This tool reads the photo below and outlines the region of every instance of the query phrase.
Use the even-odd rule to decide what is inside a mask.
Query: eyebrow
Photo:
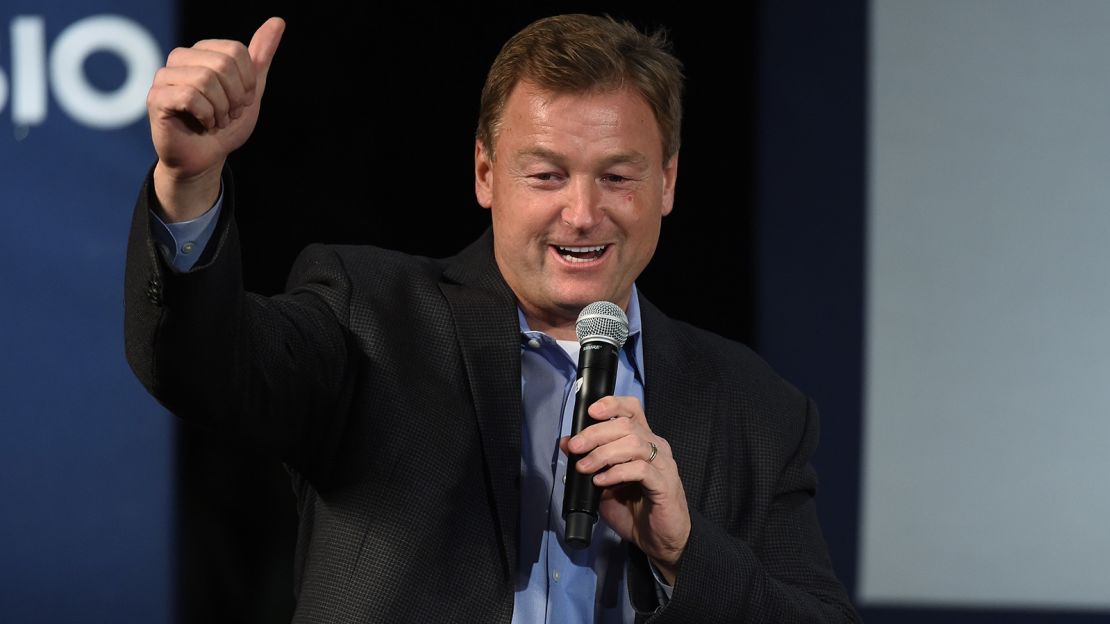
[[[529,159],[539,159],[549,161],[561,166],[565,160],[565,156],[546,148],[537,146],[520,151],[515,156],[515,162],[519,165]],[[618,164],[625,164],[640,165],[647,164],[648,160],[646,156],[636,151],[625,151],[606,156],[600,163],[603,167],[607,167]]]

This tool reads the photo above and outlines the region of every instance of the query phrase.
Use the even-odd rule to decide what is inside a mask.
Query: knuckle
[[[200,119],[207,120],[213,118],[213,109],[210,102],[198,93],[194,91],[190,91],[182,96],[181,110],[185,110],[190,112]]]
[[[182,64],[181,58],[184,53],[185,55],[187,48],[176,47],[167,55],[166,66],[177,66]]]
[[[221,55],[214,60],[213,65],[217,73],[224,75],[229,75],[237,71],[237,65],[235,61],[231,56]]]
[[[187,110],[194,107],[194,103],[198,101],[199,95],[191,89],[178,89],[171,95],[170,102],[172,107],[178,110]]]
[[[213,68],[206,66],[196,68],[199,75],[199,79],[205,88],[211,89],[219,86],[219,81],[216,72]]]
[[[203,78],[203,92],[210,98],[214,105],[221,106],[225,100],[227,96],[223,86],[216,71],[211,68],[203,68],[204,73]]]
[[[236,46],[242,46],[242,44],[234,40],[224,39],[203,39],[194,44],[195,48],[227,54],[231,54],[235,50]]]
[[[222,49],[229,57],[233,57],[245,55],[249,56],[248,47],[240,41],[234,40],[222,40],[223,47]]]

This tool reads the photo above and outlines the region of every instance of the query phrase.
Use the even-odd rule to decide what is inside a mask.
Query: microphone
[[[571,434],[576,435],[595,422],[587,413],[589,406],[603,397],[612,395],[615,387],[619,353],[628,336],[628,321],[623,309],[609,301],[599,301],[588,305],[580,312],[576,324],[576,332],[580,345],[575,401]],[[583,549],[589,547],[597,518],[601,489],[593,484],[592,475],[579,473],[574,467],[582,455],[570,454],[568,461],[562,513],[566,524],[565,541],[574,548]]]

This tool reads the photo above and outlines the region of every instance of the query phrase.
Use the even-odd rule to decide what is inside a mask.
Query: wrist
[[[156,164],[153,174],[154,191],[159,204],[157,208],[159,215],[167,224],[192,220],[202,215],[212,207],[218,198],[221,186],[222,161],[214,166],[198,174],[187,176],[177,175],[160,161]]]
[[[677,575],[679,571],[680,563],[680,558],[677,558],[673,561],[666,561],[649,556],[649,560],[659,574],[668,586],[674,586]]]

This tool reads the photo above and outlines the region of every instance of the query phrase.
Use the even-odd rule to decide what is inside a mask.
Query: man
[[[681,72],[662,40],[608,19],[562,15],[538,21],[511,38],[495,61],[483,92],[475,157],[475,191],[479,204],[492,212],[492,230],[453,259],[431,260],[365,247],[309,247],[297,261],[284,296],[267,299],[242,292],[231,176],[225,158],[250,137],[284,22],[267,20],[248,45],[209,40],[171,53],[147,100],[158,160],[135,212],[126,278],[128,358],[139,378],[166,406],[182,417],[261,441],[290,466],[300,503],[296,622],[411,621],[851,621],[856,615],[831,569],[813,508],[815,477],[808,461],[818,438],[813,405],[744,347],[668,319],[635,292],[634,281],[654,253],[663,216],[672,210],[678,163]],[[616,394],[589,407],[598,424],[568,438],[575,355],[574,324],[581,307],[598,300],[614,301],[629,313],[631,336],[621,353]],[[577,552],[562,542],[561,485],[568,469],[588,474],[605,490],[591,549]],[[586,457],[568,467],[567,451]]]

